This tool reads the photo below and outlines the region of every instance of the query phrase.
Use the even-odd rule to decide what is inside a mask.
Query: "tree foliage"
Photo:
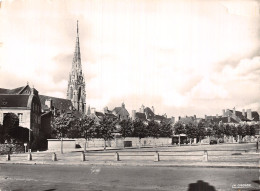
[[[133,122],[129,119],[125,120],[125,119],[119,122],[120,127],[118,132],[125,138],[126,137],[132,137],[133,133]]]
[[[160,134],[160,125],[156,122],[154,120],[150,120],[152,121],[149,121],[147,127],[146,126],[147,130],[147,135],[148,137],[159,138]]]
[[[52,136],[59,139],[62,138],[67,137],[67,135],[68,131],[72,124],[73,118],[67,115],[68,114],[65,114],[55,117],[51,124],[52,130]]]
[[[91,138],[95,137],[95,128],[97,128],[97,126],[94,119],[88,116],[83,116],[83,117],[80,123],[80,129],[82,136],[83,137],[87,140],[91,139]]]
[[[186,131],[185,126],[182,122],[178,121],[179,122],[175,123],[174,128],[174,134],[178,135],[181,134],[186,134]]]
[[[106,141],[112,139],[113,139],[113,133],[115,132],[116,128],[116,123],[117,121],[112,118],[110,118],[106,116],[104,116],[99,122],[99,123],[95,129],[95,134],[97,137],[98,138],[102,138]]]
[[[173,133],[172,126],[170,124],[163,121],[160,123],[160,132],[159,130],[160,137],[171,137]]]
[[[139,139],[144,138],[148,136],[147,131],[147,129],[143,122],[140,120],[137,119],[133,121],[133,125],[132,136],[134,137],[138,137]]]
[[[10,142],[10,141],[21,142],[28,142],[29,140],[29,130],[30,129],[19,126],[19,119],[17,115],[13,113],[8,113],[4,115],[3,125],[0,125],[0,143],[4,143],[5,141]]]

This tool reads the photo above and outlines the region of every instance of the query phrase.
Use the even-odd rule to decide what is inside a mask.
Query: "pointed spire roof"
[[[79,32],[78,23],[78,19],[77,21],[77,31],[76,44],[74,53],[73,62],[73,66],[71,66],[75,69],[80,69],[81,71],[81,58],[80,51],[79,36]]]
[[[90,105],[89,106],[87,111],[87,115],[90,115],[91,114]]]

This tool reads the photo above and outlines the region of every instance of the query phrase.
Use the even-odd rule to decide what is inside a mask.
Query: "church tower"
[[[86,102],[85,83],[84,75],[82,72],[81,59],[80,52],[79,37],[78,24],[78,20],[77,22],[77,33],[75,50],[73,59],[72,63],[72,67],[71,71],[69,75],[68,87],[67,92],[67,99],[71,100],[72,103],[75,109],[83,113],[85,113],[86,108]]]

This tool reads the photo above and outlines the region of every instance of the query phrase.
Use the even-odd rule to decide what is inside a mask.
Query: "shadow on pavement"
[[[210,184],[201,180],[198,180],[197,183],[193,183],[189,184],[189,187],[187,191],[216,191],[215,187],[210,185],[208,185]]]

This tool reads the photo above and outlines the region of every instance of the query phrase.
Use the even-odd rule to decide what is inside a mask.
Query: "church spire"
[[[76,44],[73,59],[72,63],[72,67],[69,78],[68,85],[67,95],[67,99],[71,100],[72,103],[75,109],[82,112],[83,113],[85,113],[86,96],[85,89],[85,82],[84,75],[82,71],[81,62],[80,48],[79,37],[79,33],[78,20],[77,22],[77,27]]]
[[[73,60],[73,64],[72,67],[77,68],[75,69],[81,70],[81,59],[80,50],[79,35],[78,20],[77,21],[77,31],[76,42],[74,54]]]

